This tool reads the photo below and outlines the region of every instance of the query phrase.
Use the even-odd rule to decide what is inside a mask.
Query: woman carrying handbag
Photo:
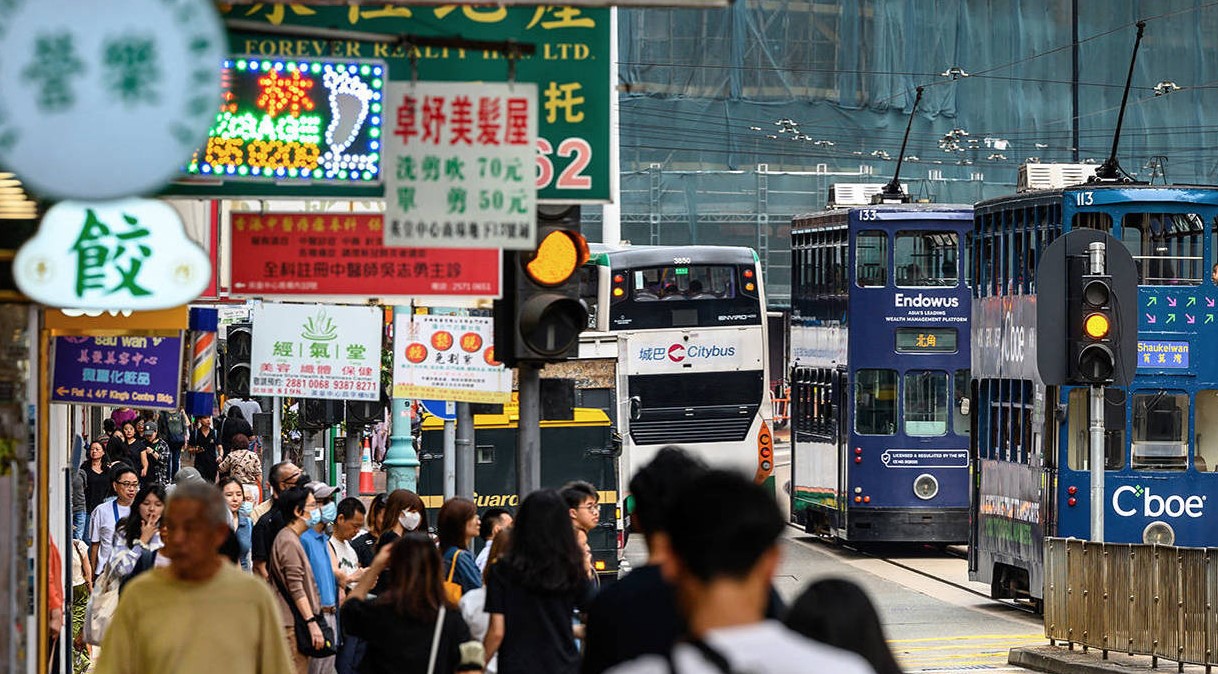
[[[463,644],[470,641],[470,632],[459,611],[446,601],[440,578],[440,558],[435,546],[426,534],[411,532],[381,549],[341,608],[340,623],[346,633],[362,638],[369,644],[360,671],[364,674],[448,674],[458,671],[482,671],[461,668]],[[382,573],[386,576],[385,591],[374,599],[368,600],[368,594]]]
[[[300,539],[316,506],[315,498],[311,490],[303,487],[294,487],[281,493],[276,503],[287,525],[275,537],[268,562],[269,575],[276,589],[289,649],[296,674],[308,674],[310,658],[323,658],[336,654],[335,637],[320,612],[318,590],[308,559]]]

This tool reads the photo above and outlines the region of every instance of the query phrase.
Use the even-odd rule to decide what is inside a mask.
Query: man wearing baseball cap
[[[331,627],[332,633],[337,634],[336,613],[338,602],[338,589],[325,533],[327,525],[335,521],[337,508],[335,501],[336,487],[317,481],[305,483],[305,487],[313,492],[317,507],[308,513],[310,526],[301,536],[301,542],[308,557],[318,591],[320,603],[320,612]],[[310,672],[332,674],[335,670],[335,656],[324,658],[312,658],[310,662]]]

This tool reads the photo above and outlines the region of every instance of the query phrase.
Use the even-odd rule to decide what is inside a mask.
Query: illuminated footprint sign
[[[248,57],[226,61],[223,76],[224,97],[205,147],[197,151],[185,171],[192,176],[227,180],[302,181],[354,184],[380,183],[381,175],[382,90],[386,71],[383,62],[297,59],[275,60]]]

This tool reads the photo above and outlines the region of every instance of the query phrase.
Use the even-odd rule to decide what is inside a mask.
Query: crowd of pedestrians
[[[262,462],[239,407],[234,406],[216,429],[208,418],[197,420],[174,449],[163,419],[118,418],[105,436],[90,441],[78,475],[87,545],[72,546],[73,581],[87,601],[73,600],[73,628],[82,657],[92,655],[97,672],[213,671],[339,674],[487,672],[595,674],[824,671],[890,674],[900,671],[886,646],[878,618],[862,590],[841,580],[812,584],[787,613],[773,588],[784,523],[772,496],[743,476],[708,468],[678,448],[666,448],[630,480],[632,530],[642,533],[650,553],[646,564],[601,588],[587,540],[601,513],[596,487],[581,481],[528,494],[515,513],[496,507],[479,514],[474,501],[453,497],[431,513],[418,494],[401,488],[369,499],[340,498],[335,487],[312,480],[291,461],[272,465],[263,491]],[[174,462],[192,456],[193,467]]]

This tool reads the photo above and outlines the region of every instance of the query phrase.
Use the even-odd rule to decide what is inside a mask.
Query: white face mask
[[[421,513],[410,511],[404,511],[398,516],[398,521],[405,530],[412,531],[416,529],[421,524]]]

